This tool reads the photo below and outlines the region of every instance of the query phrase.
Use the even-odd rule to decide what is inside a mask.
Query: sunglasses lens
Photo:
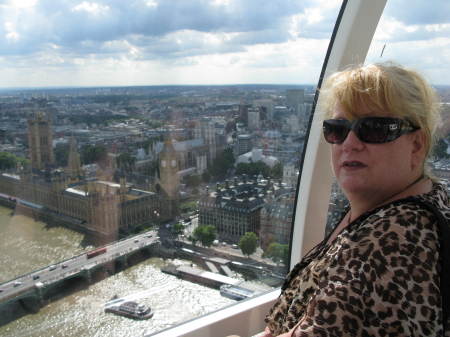
[[[350,126],[348,121],[344,120],[331,119],[323,121],[323,131],[325,139],[328,143],[335,144],[339,144],[343,142],[347,136],[350,130]]]
[[[356,130],[357,135],[360,140],[367,143],[383,143],[391,141],[397,138],[400,134],[400,123],[397,119],[391,118],[362,118]]]

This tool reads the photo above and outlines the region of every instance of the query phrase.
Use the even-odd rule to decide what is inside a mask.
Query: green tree
[[[180,209],[182,213],[187,213],[195,211],[199,208],[198,207],[197,201],[188,201],[180,204]]]
[[[134,165],[136,161],[136,158],[126,151],[125,153],[121,153],[116,159],[117,165],[118,168],[124,170],[124,171],[129,173],[133,171]]]
[[[209,172],[208,171],[204,171],[206,172],[203,172],[202,177],[203,182],[207,183],[211,180],[211,176]]]
[[[239,246],[243,254],[249,256],[255,252],[256,251],[258,238],[254,232],[247,232],[240,238],[239,245]]]
[[[271,177],[277,179],[281,179],[283,176],[283,165],[279,162],[275,164],[273,168],[271,168],[271,172],[270,173]]]
[[[264,256],[267,257],[271,258],[274,262],[278,263],[281,262],[287,265],[289,257],[289,246],[286,244],[282,244],[274,242],[272,242],[264,253]]]
[[[191,241],[193,246],[196,246],[197,241],[198,241],[194,236],[190,235],[189,234],[188,240],[189,240]]]
[[[214,226],[210,225],[201,225],[203,226],[199,226],[194,230],[193,235],[193,237],[202,244],[202,246],[206,247],[210,247],[215,239],[216,239],[216,230]]]
[[[60,167],[66,167],[68,163],[68,160],[70,147],[68,143],[57,143],[55,147],[54,152],[56,164]]]
[[[189,187],[194,188],[199,186],[201,182],[201,177],[198,175],[190,175],[185,178],[186,184]]]
[[[265,177],[269,177],[271,172],[271,171],[270,167],[263,162],[261,161],[257,161],[259,162],[251,163],[239,163],[236,168],[236,175],[245,174],[252,176],[253,176],[261,174]]]
[[[221,179],[225,177],[229,169],[230,169],[234,166],[235,160],[233,152],[231,148],[228,148],[223,151],[217,155],[217,156],[213,162],[209,171],[210,174],[216,178]]]
[[[179,223],[175,223],[177,224],[173,225],[171,230],[174,235],[176,235],[176,236],[178,240],[179,235],[183,234],[185,228],[183,224]]]
[[[83,146],[81,150],[81,160],[83,164],[90,164],[99,161],[107,156],[107,149],[102,145],[92,145],[88,144],[88,145]]]
[[[0,152],[0,169],[2,170],[15,168],[17,164],[18,160],[18,158],[14,155],[10,153],[6,152]]]

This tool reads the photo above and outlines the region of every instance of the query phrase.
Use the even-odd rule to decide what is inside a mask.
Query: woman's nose
[[[351,130],[342,144],[344,152],[345,151],[360,150],[364,147],[365,143],[360,140],[354,131]]]

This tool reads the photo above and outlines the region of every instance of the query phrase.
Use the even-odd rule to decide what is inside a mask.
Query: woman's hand
[[[257,337],[274,337],[271,333],[269,328],[266,325],[266,327],[263,334],[262,334]]]

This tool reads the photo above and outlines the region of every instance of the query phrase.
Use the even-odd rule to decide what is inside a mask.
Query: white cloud
[[[203,83],[316,83],[339,8],[341,0],[141,0],[23,0],[0,3],[0,80],[0,86],[10,86],[23,80],[23,85],[56,85],[66,80],[68,85],[115,85]],[[450,78],[448,51],[450,47],[446,39],[450,34],[450,22],[441,13],[450,7],[447,1],[436,0],[436,9],[417,0],[411,0],[411,5],[400,7],[397,2],[405,4],[406,0],[389,1],[370,51],[371,59],[378,60],[385,42],[386,46],[382,60],[389,59],[425,68],[434,76],[436,82]]]
[[[153,8],[157,7],[158,5],[158,3],[154,0],[147,0],[145,3],[148,7]]]
[[[103,13],[109,9],[109,6],[96,3],[92,2],[83,1],[83,2],[73,7],[72,11],[78,12],[76,11],[83,11],[87,12],[91,14],[98,15]]]
[[[18,32],[16,30],[13,23],[8,21],[4,23],[4,27],[6,34],[6,39],[9,41],[16,41],[18,40],[20,36]]]
[[[8,2],[8,6],[15,8],[20,9],[30,8],[35,6],[37,4],[38,0],[11,0],[9,1]]]

